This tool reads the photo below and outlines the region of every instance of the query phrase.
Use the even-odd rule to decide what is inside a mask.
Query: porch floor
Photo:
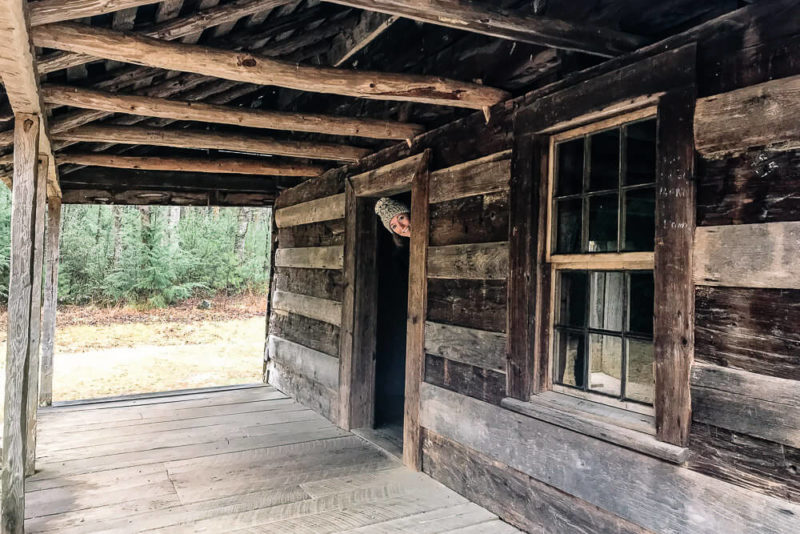
[[[26,532],[109,532],[314,533],[513,533],[519,531],[426,476],[404,468],[399,461],[352,434],[342,430],[268,385],[198,392],[54,407],[40,410],[37,473],[26,481]]]

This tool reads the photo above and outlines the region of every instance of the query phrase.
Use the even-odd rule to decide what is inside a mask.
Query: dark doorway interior
[[[402,445],[402,432],[404,408],[406,333],[408,290],[409,240],[389,233],[379,222],[377,246],[378,290],[378,304],[375,381],[375,429],[381,429],[383,434]],[[410,194],[393,197],[410,205]]]

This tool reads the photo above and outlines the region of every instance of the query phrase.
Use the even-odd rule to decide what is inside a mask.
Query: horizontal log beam
[[[506,10],[481,6],[462,0],[427,0],[423,2],[416,0],[325,0],[333,3],[400,16],[432,24],[480,34],[554,48],[573,50],[606,57],[613,57],[636,49],[644,45],[646,41],[640,37],[613,30],[546,17],[517,15]]]
[[[198,158],[150,157],[121,156],[99,153],[63,153],[57,155],[57,164],[73,164],[87,166],[96,166],[125,169],[234,174],[243,174],[263,176],[298,176],[302,177],[317,176],[326,169],[322,166],[288,163],[277,163],[266,160],[241,159],[229,158],[220,159]]]
[[[354,71],[296,64],[247,53],[223,50],[203,46],[162,41],[137,35],[72,23],[55,23],[32,29],[34,43],[39,46],[92,55],[106,59],[178,71],[194,73],[242,82],[283,87],[303,91],[334,94],[380,100],[405,101],[479,109],[493,105],[508,98],[509,94],[502,90],[431,76]]]
[[[29,3],[31,26],[35,26],[62,21],[94,16],[150,4],[157,3],[158,0],[40,0]]]
[[[186,130],[171,130],[125,126],[83,126],[57,135],[54,138],[59,141],[89,142],[163,146],[196,149],[218,149],[266,155],[275,155],[339,161],[356,161],[368,154],[370,150],[344,145],[295,141],[286,141],[240,134],[201,132]]]
[[[44,101],[48,104],[63,105],[115,113],[120,113],[177,120],[183,120],[225,124],[264,129],[284,130],[396,140],[410,139],[424,131],[423,126],[390,121],[376,120],[309,114],[254,110],[198,102],[171,100],[154,97],[116,94],[102,91],[57,85],[47,85],[42,88]]]
[[[211,206],[260,207],[273,205],[276,194],[269,193],[245,193],[165,191],[141,189],[132,189],[123,191],[108,189],[86,188],[88,189],[64,189],[62,200],[63,204],[104,204],[127,205],[169,205],[192,206]]]

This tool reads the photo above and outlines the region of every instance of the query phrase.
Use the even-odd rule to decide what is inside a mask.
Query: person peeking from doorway
[[[410,237],[411,233],[410,209],[403,203],[387,197],[378,200],[375,206],[375,212],[381,220],[386,229],[395,236]]]

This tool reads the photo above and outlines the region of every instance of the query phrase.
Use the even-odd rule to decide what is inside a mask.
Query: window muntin
[[[626,123],[555,142],[555,158],[553,202],[553,254],[573,254],[638,252],[654,250],[655,209],[656,118],[652,117]]]

